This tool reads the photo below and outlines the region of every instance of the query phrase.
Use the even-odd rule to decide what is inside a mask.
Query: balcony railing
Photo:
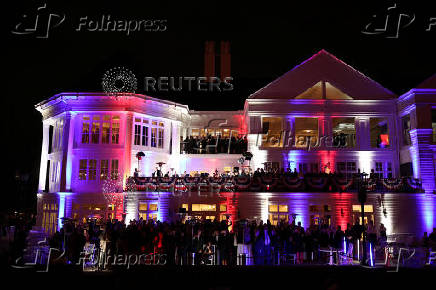
[[[357,191],[359,185],[363,183],[369,192],[405,192],[414,193],[423,192],[421,181],[410,177],[383,179],[371,179],[364,181],[356,174],[353,178],[348,179],[342,175],[336,174],[309,174],[301,175],[289,173],[283,174],[268,174],[249,176],[250,175],[210,177],[131,177],[127,180],[126,191],[191,192],[222,192],[237,191],[235,192],[248,191],[254,192],[263,191],[288,192],[353,192]]]
[[[241,154],[247,151],[247,141],[246,137],[238,137],[224,138],[219,136],[195,137],[191,136],[185,139],[181,144],[180,152],[183,154],[218,154],[222,153],[229,154]]]

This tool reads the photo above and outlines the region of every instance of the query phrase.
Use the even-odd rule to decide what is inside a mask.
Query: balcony
[[[366,187],[368,192],[393,192],[416,193],[424,192],[420,180],[409,177],[382,179],[373,178],[363,181],[361,177],[357,174],[349,179],[340,174],[315,174],[309,173],[303,175],[289,172],[287,173],[269,174],[271,173],[249,175],[231,176],[226,175],[214,177],[205,176],[197,177],[185,176],[187,177],[131,177],[127,180],[126,191],[169,192],[237,192],[248,191],[257,192],[261,191],[282,192],[356,192],[358,188],[359,183]]]

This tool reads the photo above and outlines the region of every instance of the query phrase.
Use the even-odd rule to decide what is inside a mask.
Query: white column
[[[41,154],[40,170],[39,175],[39,179],[38,192],[41,192],[45,190],[45,185],[47,170],[48,153],[49,147],[48,149],[49,143],[49,129],[50,125],[49,125],[47,120],[43,120],[43,136]]]

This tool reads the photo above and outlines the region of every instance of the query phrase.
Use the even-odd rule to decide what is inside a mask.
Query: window
[[[134,135],[134,145],[141,146],[148,146],[148,138],[149,134],[148,129],[148,125],[149,121],[147,119],[143,119],[138,117],[139,118],[135,118]]]
[[[108,178],[109,168],[109,160],[101,160],[101,164],[100,169],[101,173],[100,174],[100,179],[102,180],[106,180]]]
[[[147,211],[148,209],[148,204],[145,202],[140,202],[139,205],[139,211]]]
[[[276,204],[270,204],[269,207],[269,212],[278,212],[278,205]]]
[[[118,169],[119,161],[115,159],[111,161],[111,179],[113,180],[117,180],[119,176],[118,177],[119,172]]]
[[[164,138],[164,129],[162,128],[158,128],[158,148],[163,148],[164,146],[164,142],[163,144]]]
[[[94,122],[93,121],[92,126],[91,143],[93,144],[97,144],[99,143],[100,129],[100,123],[98,122]],[[95,115],[94,118],[96,117]]]
[[[89,180],[96,180],[96,173],[97,165],[97,161],[98,160],[93,159],[89,160]]]
[[[308,172],[308,164],[306,163],[300,163],[298,164],[299,168],[299,172],[304,174]]]
[[[346,161],[342,162],[337,162],[336,165],[337,173],[340,173],[346,176],[347,179],[351,179],[354,173],[356,173],[356,162],[354,161]]]
[[[142,146],[148,146],[148,135],[149,135],[148,131],[148,127],[146,126],[142,126],[142,137],[141,142]]]
[[[402,125],[402,131],[403,141],[403,145],[407,145],[405,146],[411,145],[410,130],[411,129],[410,124],[410,115],[406,115],[401,119]]]
[[[85,159],[81,159],[79,163],[79,180],[86,180],[87,178],[87,160]]]
[[[192,204],[191,209],[192,207],[192,211],[216,211],[216,204]]]
[[[141,142],[141,125],[139,124],[135,124],[134,141],[134,145],[141,145],[140,140]]]
[[[388,122],[387,118],[370,118],[370,137],[371,147],[380,148],[387,148],[390,146],[389,137]]]
[[[433,136],[432,140],[435,144],[436,142],[436,109],[433,109],[431,110],[432,114],[432,138]]]
[[[157,128],[151,128],[151,147],[156,147],[156,140]]]
[[[82,143],[84,144],[88,144],[89,142],[89,125],[90,127],[89,120],[89,116],[83,116],[82,129]]]
[[[393,163],[389,162],[387,164],[387,178],[392,178],[392,164]]]
[[[282,118],[278,117],[263,117],[262,120],[262,129],[263,133],[262,138],[262,146],[265,147],[282,147],[283,145],[283,132],[282,128],[283,122]],[[227,128],[223,131],[228,130]]]
[[[119,116],[113,116],[112,129],[112,144],[119,144],[119,133],[120,129]]]
[[[102,125],[102,144],[109,144],[110,130],[110,123],[106,122],[103,122]]]
[[[158,209],[158,205],[155,203],[150,203],[149,206],[149,210],[152,211],[157,211]]]
[[[288,212],[288,205],[279,205],[279,212]]]
[[[364,210],[365,214],[367,212],[372,213],[373,211],[373,205],[369,204],[365,205],[364,206]],[[353,205],[352,207],[352,211],[355,212],[361,212],[361,205]]]
[[[227,211],[227,205],[225,204],[220,204],[220,211],[223,212]]]
[[[298,148],[304,148],[310,145],[308,144],[315,145],[318,141],[318,118],[295,118],[295,146]]]
[[[356,141],[356,135],[355,122],[354,118],[332,118],[333,136],[333,146],[336,147],[349,147],[347,148],[355,147]]]
[[[381,162],[375,162],[375,175],[376,177],[381,179],[382,177],[383,179],[383,163]]]

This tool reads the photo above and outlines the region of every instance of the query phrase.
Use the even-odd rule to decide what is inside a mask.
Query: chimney
[[[223,81],[226,77],[230,77],[231,75],[231,61],[230,46],[230,42],[228,41],[221,41],[220,48],[220,80]]]
[[[210,78],[215,76],[215,55],[216,57],[215,48],[215,41],[207,41],[205,42],[204,63],[204,77],[205,77],[209,80],[211,79]]]

